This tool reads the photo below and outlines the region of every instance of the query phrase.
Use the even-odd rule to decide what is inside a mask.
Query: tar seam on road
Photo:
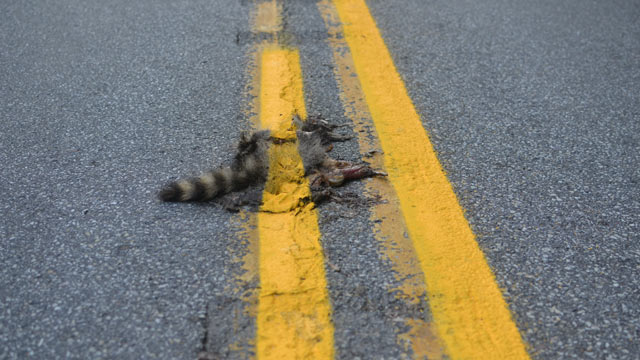
[[[342,24],[345,39],[349,47],[360,83],[384,153],[384,164],[400,201],[400,206],[425,278],[431,310],[440,338],[444,341],[447,354],[454,359],[527,359],[528,355],[521,337],[489,267],[440,164],[401,78],[397,71],[385,44],[364,0],[333,0]]]
[[[382,251],[391,265],[400,286],[389,290],[405,303],[407,308],[414,310],[404,320],[397,330],[397,343],[401,345],[417,359],[440,359],[444,357],[442,340],[438,338],[429,310],[425,308],[426,287],[422,270],[410,239],[406,236],[408,231],[399,209],[399,201],[391,184],[386,178],[373,178],[365,183],[365,192],[372,197],[379,197],[385,200],[372,206],[371,221],[374,227],[373,231],[376,239],[382,246]],[[343,36],[337,12],[330,0],[322,0],[316,4],[325,22],[328,33],[328,43],[332,51],[335,65],[334,73],[340,92],[341,101],[345,110],[345,114],[354,124],[354,133],[358,135],[359,149],[361,154],[373,168],[383,168],[383,158],[380,146],[358,79],[355,75],[353,60]]]

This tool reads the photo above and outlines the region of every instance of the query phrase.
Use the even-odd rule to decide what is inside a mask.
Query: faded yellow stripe
[[[399,208],[399,200],[390,182],[385,178],[376,177],[364,182],[365,192],[374,197],[378,196],[386,200],[371,206],[371,218],[374,228],[374,235],[381,245],[382,251],[391,265],[400,287],[390,289],[407,308],[414,309],[411,316],[404,316],[402,324],[398,324],[396,342],[406,350],[412,352],[414,359],[444,359],[442,342],[438,337],[429,312],[420,312],[426,292],[424,277],[411,240],[406,237],[407,228]],[[369,111],[358,79],[355,73],[353,60],[347,44],[343,37],[342,29],[337,12],[330,0],[321,0],[317,4],[328,31],[328,42],[332,50],[335,65],[334,72],[340,90],[340,96],[346,115],[355,124],[353,129],[358,139],[360,152],[373,168],[383,168],[384,160]]]
[[[280,15],[281,11],[281,5],[276,2],[276,0],[272,0],[259,3],[256,4],[256,13],[253,25],[253,31],[257,32],[276,33],[282,29],[282,20]]]
[[[440,336],[445,343],[448,355],[454,359],[528,359],[525,347],[501,293],[460,207],[400,77],[366,5],[363,0],[334,0],[362,88],[383,149],[385,166],[400,201],[400,205],[426,280],[430,307]]]
[[[269,174],[263,195],[263,204],[257,219],[260,238],[259,264],[261,285],[257,321],[257,358],[262,359],[330,359],[334,357],[333,327],[331,320],[331,311],[324,269],[324,258],[321,246],[316,210],[311,202],[308,182],[304,176],[302,160],[297,151],[296,142],[286,142],[275,144],[269,149],[270,165]],[[261,61],[260,107],[260,120],[263,127],[272,130],[272,135],[284,139],[296,139],[291,122],[294,113],[306,118],[302,87],[302,78],[297,51],[273,48],[263,50]]]

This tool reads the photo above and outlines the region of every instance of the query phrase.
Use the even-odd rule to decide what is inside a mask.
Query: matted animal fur
[[[171,202],[206,201],[230,192],[242,190],[251,185],[266,181],[269,169],[268,149],[271,144],[284,141],[271,137],[269,130],[242,132],[237,147],[237,151],[231,166],[212,169],[197,177],[183,179],[169,183],[159,192],[159,198],[163,201]],[[327,153],[332,147],[330,143],[334,141],[346,141],[352,137],[334,133],[335,129],[341,125],[331,125],[319,116],[310,116],[304,123],[296,115],[293,120],[297,129],[298,152],[303,160],[305,174],[308,178],[313,193],[322,193],[323,189],[342,185],[345,181],[378,175],[385,176],[383,172],[375,171],[365,164],[355,164],[330,158]]]

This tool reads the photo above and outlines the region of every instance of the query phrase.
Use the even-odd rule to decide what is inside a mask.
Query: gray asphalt
[[[236,33],[247,26],[249,8],[237,2],[186,1],[170,2],[138,1],[47,1],[39,2],[3,2],[0,11],[0,116],[3,122],[0,146],[2,213],[0,267],[0,359],[110,358],[127,359],[194,359],[202,346],[207,303],[228,285],[230,215],[219,206],[170,205],[158,203],[154,194],[165,181],[186,174],[192,174],[229,158],[230,138],[249,125],[240,117],[244,51],[236,43]]]
[[[640,4],[636,1],[585,2],[581,1],[403,1],[401,6],[390,2],[370,0],[369,5],[462,204],[482,249],[495,273],[534,359],[640,359],[640,142]]]
[[[234,137],[249,127],[246,92],[250,1],[74,1],[5,2],[0,7],[0,157],[1,169],[0,272],[0,359],[45,358],[194,359],[203,348],[222,357],[247,357],[252,350],[231,354],[222,349],[232,342],[250,342],[254,329],[252,318],[229,310],[241,307],[232,288],[239,266],[232,258],[245,250],[234,218],[219,201],[208,204],[161,204],[154,193],[166,180],[195,173],[230,159]],[[630,359],[640,358],[640,38],[640,3],[632,1],[469,1],[369,0],[371,10],[507,300],[533,358]],[[407,353],[395,340],[399,318],[415,316],[423,310],[406,307],[388,292],[397,284],[371,233],[367,208],[331,203],[319,207],[326,258],[341,271],[327,267],[339,358],[401,358]],[[325,41],[326,31],[314,1],[285,2],[285,28],[291,43],[300,49],[308,110],[341,122],[345,121],[332,71],[331,52]],[[353,161],[359,157],[356,143],[337,144],[335,156]],[[353,183],[341,191],[361,193],[363,184]],[[244,331],[235,338],[228,335],[239,327]]]

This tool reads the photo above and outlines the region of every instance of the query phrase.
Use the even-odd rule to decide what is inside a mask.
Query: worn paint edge
[[[333,325],[331,321],[331,310],[324,266],[324,256],[320,240],[320,234],[316,209],[310,199],[310,189],[304,174],[304,168],[295,142],[284,142],[280,144],[272,144],[269,150],[270,163],[269,174],[263,195],[263,204],[258,215],[258,228],[260,236],[260,291],[257,320],[257,355],[259,359],[332,359],[334,355]],[[296,50],[273,47],[263,49],[261,58],[260,117],[262,127],[270,129],[275,137],[296,139],[291,120],[294,114],[306,119],[299,55]]]
[[[448,354],[454,359],[527,359],[528,355],[521,337],[489,267],[464,216],[463,212],[440,164],[424,128],[368,8],[363,0],[333,0],[343,27],[345,39],[350,48],[357,74],[383,149],[385,167],[399,199],[402,211],[425,277],[431,311]]]
[[[374,178],[364,183],[366,194],[371,197],[377,197],[385,200],[371,205],[371,219],[376,240],[381,244],[382,252],[391,266],[400,287],[390,289],[398,299],[404,302],[407,312],[398,331],[396,341],[407,351],[412,353],[414,359],[439,359],[444,358],[442,341],[437,335],[426,301],[426,287],[420,265],[411,241],[407,235],[407,229],[401,214],[399,201],[391,184],[384,178]],[[329,35],[327,41],[332,51],[335,65],[333,69],[340,93],[339,95],[345,111],[345,116],[354,123],[353,131],[357,136],[361,156],[374,168],[384,168],[381,147],[358,80],[354,72],[354,64],[347,44],[343,37],[342,29],[337,12],[330,0],[322,0],[317,3],[318,10],[322,16]]]

